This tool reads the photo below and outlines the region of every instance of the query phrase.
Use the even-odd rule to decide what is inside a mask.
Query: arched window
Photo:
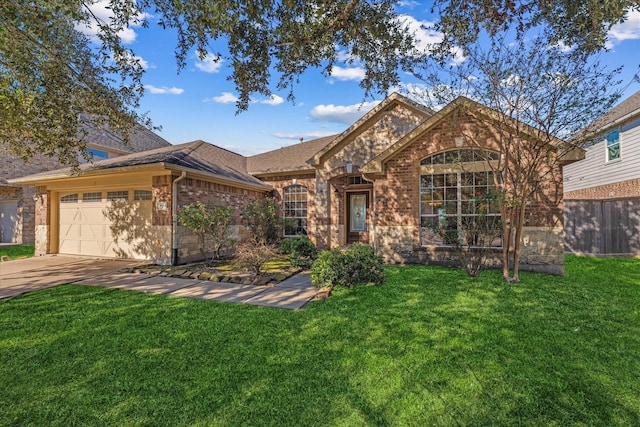
[[[437,245],[450,246],[458,244],[473,246],[501,247],[502,243],[500,233],[500,215],[494,171],[497,170],[500,154],[492,151],[476,149],[457,149],[435,154],[420,161],[420,203],[421,241],[422,245]]]
[[[283,216],[285,220],[284,229],[284,236],[307,235],[307,196],[308,194],[307,187],[299,185],[295,185],[284,188],[283,193]]]

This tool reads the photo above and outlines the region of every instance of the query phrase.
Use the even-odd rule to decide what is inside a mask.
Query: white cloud
[[[640,11],[632,10],[628,12],[626,21],[622,23],[613,26],[607,35],[610,42],[620,42],[626,40],[640,39]]]
[[[222,92],[221,95],[210,98],[208,98],[204,99],[204,102],[212,102],[219,103],[223,104],[234,103],[238,101],[238,98],[233,94],[229,92]]]
[[[127,62],[133,63],[136,62],[140,65],[143,70],[147,70],[149,67],[149,63],[144,59],[140,56],[135,55],[131,54],[132,53],[128,51],[124,51],[123,54],[123,58],[127,60]]]
[[[164,87],[156,87],[152,85],[144,85],[145,90],[152,94],[164,94],[179,95],[183,93],[185,89],[175,87],[171,87],[171,88],[163,86]]]
[[[258,103],[263,104],[274,106],[284,103],[284,99],[278,95],[272,94],[269,98],[264,100],[255,101],[253,101]]]
[[[207,54],[202,60],[199,58],[196,59],[195,67],[199,70],[208,73],[218,73],[222,65],[223,61],[220,57],[208,51]]]
[[[420,21],[410,15],[400,15],[399,20],[405,24],[409,31],[409,32],[413,34],[416,42],[416,48],[422,52],[429,52],[435,44],[441,43],[443,39],[443,34],[434,29],[434,23],[429,21]]]
[[[331,76],[339,80],[346,81],[351,80],[355,80],[359,81],[365,78],[365,72],[364,68],[360,67],[347,68],[343,68],[339,66],[333,66],[332,69]]]
[[[99,30],[95,20],[96,19],[108,24],[113,20],[114,15],[110,7],[110,0],[100,0],[89,5],[90,12],[96,17],[89,22],[77,23],[75,28],[86,35],[95,42],[99,42],[97,35]],[[128,27],[122,29],[118,34],[119,37],[124,44],[128,44],[134,42],[138,34],[132,28],[140,26],[142,21],[149,16],[144,13],[139,13],[137,17],[130,21]]]
[[[416,1],[411,0],[407,0],[407,1],[402,0],[397,2],[397,5],[400,7],[414,8],[415,7],[420,6],[420,3]]]
[[[351,125],[369,111],[377,105],[381,101],[372,101],[358,104],[343,106],[330,104],[328,105],[318,105],[311,110],[310,114],[313,119],[317,121],[323,121],[341,123]]]
[[[414,37],[416,50],[420,53],[430,53],[436,45],[442,42],[444,38],[443,34],[435,29],[435,23],[428,21],[421,21],[410,15],[399,15],[399,19],[407,28]],[[462,49],[455,47],[451,49],[452,58],[450,62],[451,65],[459,65],[464,62],[466,58],[463,53]]]

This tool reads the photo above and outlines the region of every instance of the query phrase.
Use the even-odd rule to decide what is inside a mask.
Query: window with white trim
[[[307,187],[300,185],[293,185],[283,189],[283,206],[284,228],[284,235],[288,236],[307,235],[307,202],[308,192]]]
[[[90,157],[94,160],[98,160],[107,159],[110,155],[105,151],[93,148],[87,147],[86,152],[92,156]]]
[[[500,219],[499,203],[490,197],[496,190],[494,171],[500,158],[499,153],[477,149],[459,149],[435,154],[426,158],[421,161],[420,188],[420,199],[421,245],[449,246],[461,241],[463,245],[478,246],[501,247],[502,243],[499,235],[490,237],[486,242],[487,236],[468,232],[484,225],[496,228]]]
[[[617,129],[613,131],[608,133],[605,138],[606,142],[606,161],[609,162],[615,160],[619,160],[621,155],[620,148],[620,141],[619,134],[621,130]]]

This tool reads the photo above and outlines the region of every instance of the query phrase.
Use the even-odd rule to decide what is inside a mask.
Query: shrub
[[[367,245],[357,243],[349,247],[343,249],[337,248],[321,252],[317,260],[312,264],[311,271],[311,279],[313,284],[318,287],[341,285],[348,287],[353,287],[357,285],[372,283],[376,285],[381,285],[384,281],[384,269],[382,257],[375,255],[373,248]]]
[[[211,251],[214,259],[219,258],[222,250],[231,246],[236,241],[231,236],[232,231],[230,227],[234,210],[231,207],[206,205],[199,201],[192,204],[187,205],[178,210],[178,222],[180,225],[190,229],[197,235],[199,242],[201,254],[206,261],[207,257],[207,252]]]
[[[283,232],[283,225],[279,213],[279,204],[275,198],[270,197],[268,198],[253,200],[248,203],[241,213],[241,217],[244,223],[250,230],[255,241],[259,243],[272,244],[276,244],[281,240]]]
[[[264,265],[276,255],[276,249],[271,245],[262,242],[248,241],[237,246],[236,253],[236,264],[241,268],[248,270],[257,274],[260,274],[263,270]]]
[[[317,249],[311,240],[305,236],[301,236],[297,237],[289,237],[282,240],[280,247],[282,253],[289,255],[289,260],[292,267],[309,268],[313,262],[317,257]]]

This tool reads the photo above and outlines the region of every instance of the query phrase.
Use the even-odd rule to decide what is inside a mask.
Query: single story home
[[[201,141],[132,154],[83,166],[81,175],[75,176],[65,169],[14,179],[14,184],[37,185],[36,248],[38,253],[62,253],[147,259],[162,263],[178,263],[195,259],[198,254],[195,236],[176,224],[174,212],[181,207],[194,201],[231,206],[239,212],[248,201],[270,194],[279,197],[283,217],[289,219],[285,235],[307,235],[321,249],[359,242],[371,244],[388,262],[401,263],[447,262],[452,256],[452,248],[431,234],[433,223],[446,216],[448,227],[461,227],[463,217],[476,215],[467,203],[476,192],[485,192],[495,187],[495,180],[486,159],[500,159],[499,147],[491,135],[493,110],[487,115],[486,107],[461,97],[437,112],[394,92],[341,134],[305,142],[250,157],[245,157]],[[562,180],[548,180],[531,202],[523,237],[522,268],[561,274],[563,270]],[[466,145],[460,134],[461,128],[476,129],[484,137],[481,157],[478,147]],[[547,176],[561,177],[561,166],[553,165],[557,170]],[[243,226],[236,225],[236,236],[243,238]],[[523,144],[533,136],[523,135]],[[502,242],[495,243],[497,253]]]

